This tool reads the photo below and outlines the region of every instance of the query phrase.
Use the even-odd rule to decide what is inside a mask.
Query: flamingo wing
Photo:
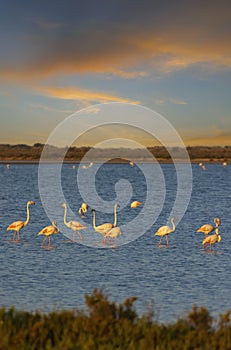
[[[169,226],[163,226],[159,228],[155,234],[157,236],[163,236],[169,233],[170,231],[171,233],[171,230]]]
[[[14,222],[7,227],[7,231],[12,230],[18,231],[19,230],[24,226],[24,222],[22,221],[18,221]]]
[[[106,233],[113,228],[113,225],[110,223],[105,223],[99,226],[97,226],[97,232],[104,233]]]
[[[116,236],[122,235],[122,233],[120,227],[114,227],[108,231],[105,235],[105,237],[118,237]]]
[[[79,230],[84,229],[87,227],[83,225],[77,221],[70,221],[68,224],[68,226],[74,230]]]
[[[221,238],[218,238],[222,236],[215,234],[212,235],[211,235],[205,238],[202,243],[203,245],[209,243],[207,244],[212,244],[216,243],[216,242],[221,240]]]
[[[206,225],[202,225],[197,231],[198,232],[208,233],[213,231],[214,227],[213,226],[209,224],[204,224]]]
[[[38,235],[42,235],[43,234],[47,236],[51,235],[54,231],[55,227],[54,229],[54,226],[50,225],[52,226],[48,226],[42,229],[38,234]]]
[[[143,202],[135,201],[131,203],[131,208],[135,208],[141,205],[142,203]]]

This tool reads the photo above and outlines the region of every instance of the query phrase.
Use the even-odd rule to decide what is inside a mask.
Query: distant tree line
[[[194,305],[189,313],[171,323],[159,323],[155,316],[155,310],[151,306],[143,316],[138,316],[133,305],[137,298],[132,296],[121,303],[112,302],[101,290],[95,289],[91,295],[85,295],[86,311],[74,310],[56,310],[49,313],[19,311],[12,307],[8,309],[0,307],[0,350],[103,350],[178,350],[231,350],[231,313],[229,309],[215,320],[206,308]]]
[[[46,156],[48,160],[56,160],[63,159],[63,153],[65,156],[65,160],[72,161],[80,161],[89,150],[91,150],[91,147],[69,147],[59,148],[54,146],[41,144],[42,143],[36,143],[32,146],[24,144],[9,145],[11,144],[0,144],[0,161],[12,161],[16,160],[21,161],[39,161],[42,152],[45,146],[46,148]],[[94,157],[100,160],[106,158],[117,158],[118,162],[118,154],[123,154],[123,157],[128,159],[147,160],[153,155],[157,160],[171,160],[170,152],[174,154],[174,158],[178,158],[180,159],[184,158],[184,152],[182,148],[176,147],[171,148],[169,152],[165,147],[159,146],[155,146],[153,147],[149,147],[145,150],[141,148],[135,149],[123,149],[125,148],[117,149],[94,149]],[[221,160],[226,161],[231,160],[231,146],[224,146],[226,147],[216,146],[211,147],[205,146],[188,146],[187,149],[189,156],[192,161],[195,161],[199,159],[209,161]],[[147,149],[150,153],[150,156],[147,155]]]

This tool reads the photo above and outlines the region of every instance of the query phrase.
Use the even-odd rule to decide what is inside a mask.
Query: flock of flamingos
[[[115,204],[114,209],[114,223],[105,223],[96,227],[96,210],[92,208],[93,218],[93,226],[94,230],[103,236],[103,243],[106,244],[107,238],[111,244],[112,240],[116,241],[118,236],[121,236],[122,234],[120,227],[117,227],[117,209],[120,205]],[[210,246],[210,251],[212,251],[212,245],[216,243],[221,241],[221,237],[219,233],[218,227],[220,226],[221,222],[219,218],[214,218],[214,225],[206,224],[200,227],[197,231],[198,232],[204,233],[204,238],[202,244],[205,251],[207,246]],[[30,219],[30,205],[35,205],[35,201],[27,201],[27,217],[25,221],[16,221],[11,224],[7,227],[7,231],[14,231],[14,234],[11,240],[13,242],[20,242],[20,230],[28,224]],[[80,240],[83,238],[80,231],[87,228],[78,221],[67,221],[67,206],[65,202],[61,205],[64,209],[64,224],[72,230],[72,241],[75,242],[75,236],[77,231]],[[42,242],[42,247],[47,248],[51,248],[51,235],[59,233],[56,221],[53,221],[51,225],[44,227],[37,235],[44,235]],[[163,226],[158,229],[154,234],[155,236],[159,236],[160,240],[158,244],[160,246],[162,242],[163,237],[165,237],[165,243],[168,247],[168,234],[174,232],[176,228],[174,222],[174,217],[171,220],[172,227],[168,226]],[[81,207],[79,208],[78,212],[81,218],[85,218],[85,215],[88,210],[88,206],[86,203],[82,203]],[[138,201],[131,202],[131,208],[136,208],[142,204],[142,203]],[[215,230],[215,234],[209,234]]]

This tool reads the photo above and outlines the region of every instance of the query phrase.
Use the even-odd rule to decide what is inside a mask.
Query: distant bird
[[[227,162],[223,162],[222,166],[223,164],[223,167],[225,167],[227,166]]]
[[[214,222],[216,226],[211,225],[209,224],[205,224],[200,227],[197,231],[198,232],[204,233],[204,236],[208,235],[210,233],[216,229],[216,227],[220,226],[221,223],[220,218],[214,218]]]
[[[86,203],[82,203],[82,204],[78,211],[79,215],[83,218],[85,218],[85,215],[88,209],[88,205]]]
[[[134,162],[132,161],[129,162],[130,166],[134,167],[132,166],[134,166]]]
[[[80,238],[81,240],[82,238],[82,236],[79,231],[86,228],[87,227],[83,225],[77,221],[71,221],[67,222],[66,220],[67,214],[67,205],[68,204],[64,203],[61,205],[64,209],[64,223],[65,225],[73,230],[73,235],[72,240],[75,241],[75,236],[76,230],[78,234]]]
[[[83,165],[82,167],[83,169],[87,169],[93,166],[94,163],[92,162],[91,161],[89,165]]]
[[[96,210],[94,209],[92,209],[93,215],[93,226],[95,231],[103,235],[103,236],[110,230],[114,227],[116,227],[117,223],[117,214],[116,209],[120,206],[116,204],[114,206],[114,223],[105,223],[99,226],[96,226]]]
[[[206,170],[206,169],[205,165],[201,162],[200,164],[199,162],[199,165],[202,170]]]
[[[44,227],[38,234],[39,235],[45,235],[45,236],[42,242],[42,246],[44,247],[45,246],[45,242],[48,238],[48,243],[47,247],[50,247],[51,245],[51,240],[50,236],[53,234],[57,234],[59,231],[59,229],[58,229],[56,221],[54,221],[53,220],[52,225]]]
[[[10,169],[10,164],[6,164],[6,168],[9,169]]]
[[[143,202],[135,201],[131,203],[131,208],[135,208],[141,205],[142,203]]]
[[[156,233],[153,235],[158,236],[160,236],[161,237],[158,245],[160,245],[162,241],[162,239],[165,235],[166,239],[166,244],[168,247],[168,234],[174,232],[175,230],[174,218],[172,218],[171,220],[172,226],[172,228],[171,228],[168,226],[164,226],[160,227]]]
[[[202,243],[204,250],[206,249],[207,245],[210,245],[210,253],[212,250],[212,245],[216,243],[221,241],[221,237],[219,233],[218,228],[216,228],[216,233],[212,235],[207,236],[203,241]]]
[[[117,237],[122,235],[122,231],[121,231],[120,227],[114,227],[110,229],[104,236],[103,243],[106,243],[106,240],[108,237],[111,244],[112,239],[117,240]]]
[[[75,164],[74,166],[73,164],[72,169],[75,170],[76,168]]]
[[[12,239],[12,241],[15,241],[19,242],[20,240],[20,230],[27,225],[30,219],[30,215],[29,206],[31,205],[35,205],[35,202],[31,201],[28,201],[27,204],[27,217],[26,221],[18,221],[14,222],[7,227],[7,231],[11,231],[10,230],[14,231],[14,235]],[[18,236],[18,239],[16,240],[16,236]]]

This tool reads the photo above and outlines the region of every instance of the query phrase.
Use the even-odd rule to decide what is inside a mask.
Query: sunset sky
[[[85,1],[71,0],[50,2],[42,0],[38,1],[1,1],[0,22],[0,114],[1,118],[0,143],[22,143],[33,144],[37,142],[45,143],[51,131],[62,121],[71,114],[80,109],[91,105],[108,102],[125,102],[138,103],[154,110],[163,116],[176,128],[186,145],[231,145],[231,6],[229,1],[162,1],[147,0],[139,1],[113,0]],[[90,143],[89,139],[82,139],[83,143]],[[91,139],[94,145],[94,138],[91,134]]]

